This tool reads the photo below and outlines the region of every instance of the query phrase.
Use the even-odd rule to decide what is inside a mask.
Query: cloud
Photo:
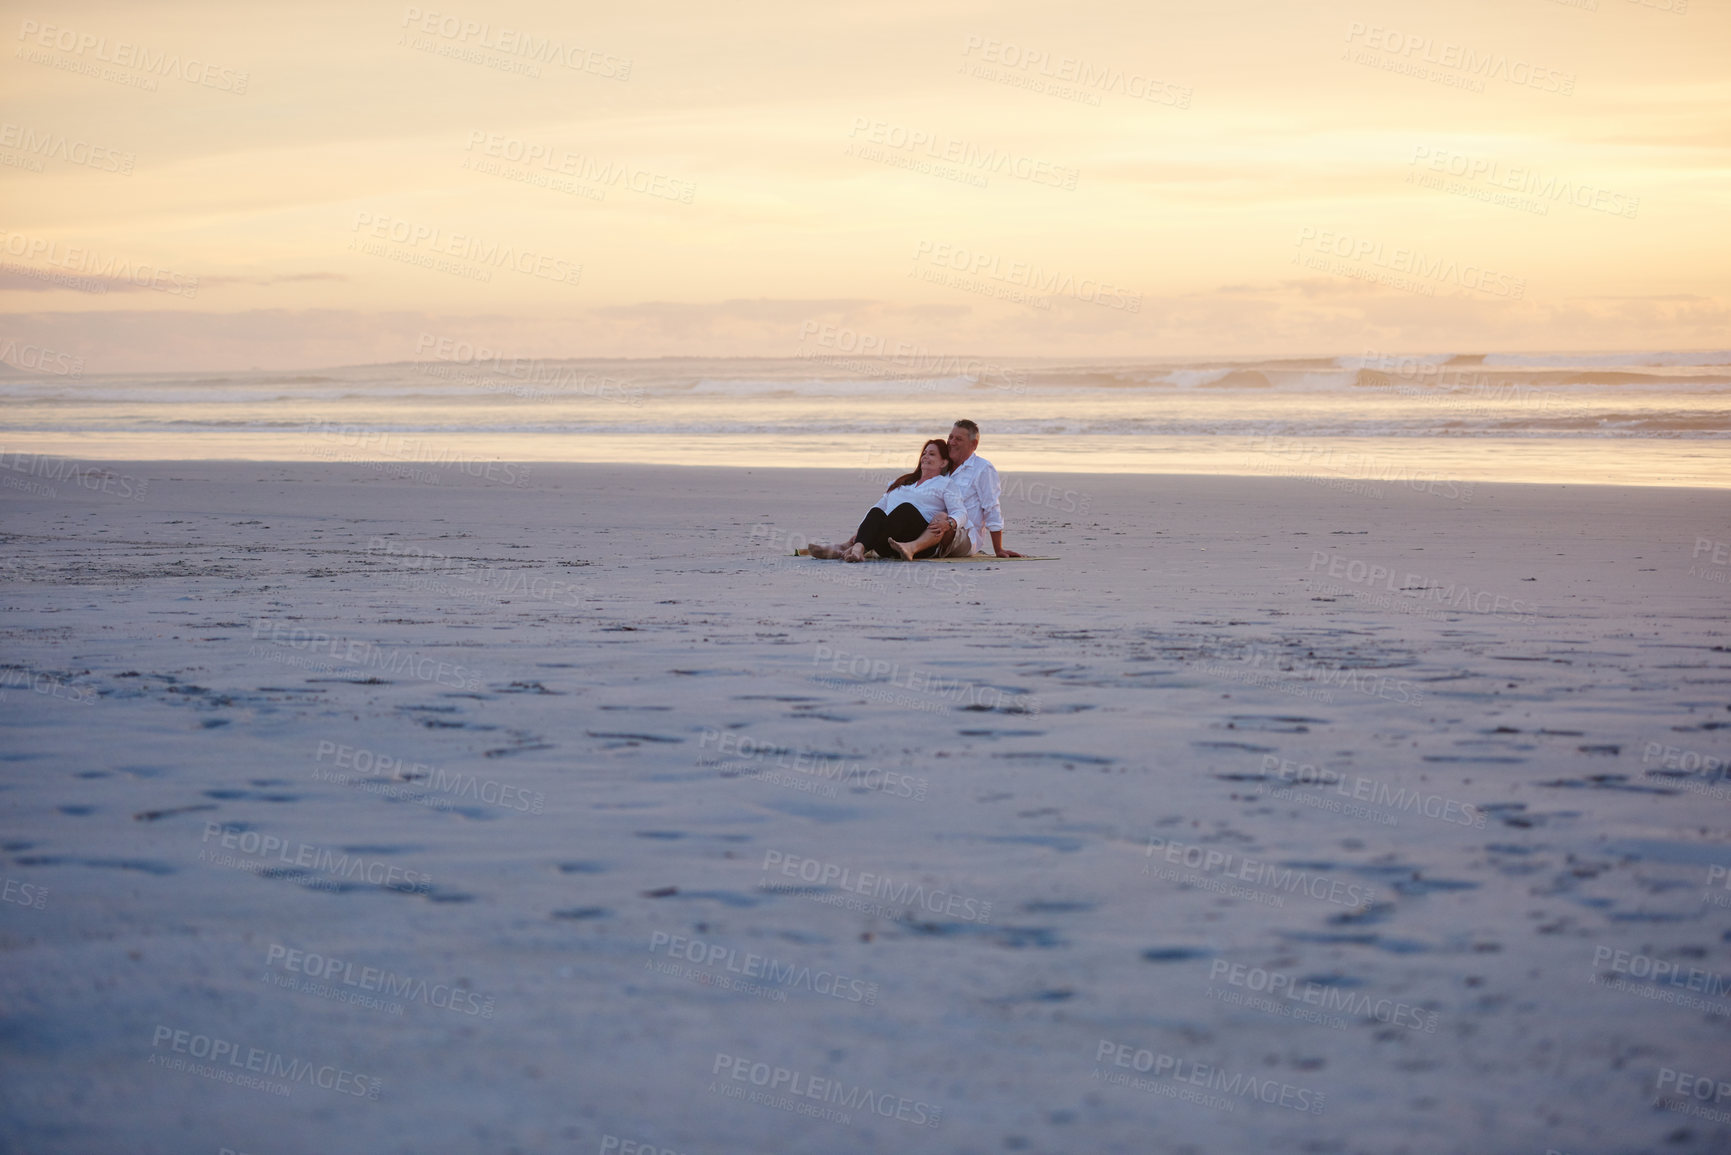
[[[0,263],[0,291],[45,292],[69,291],[99,295],[163,291],[150,281],[142,283],[126,276],[108,276],[41,269],[10,263]],[[173,284],[191,286],[196,279],[196,288],[204,288],[237,285],[271,286],[312,282],[346,282],[352,279],[346,274],[327,272],[250,276],[229,276],[177,277]]]
[[[206,276],[199,278],[200,286],[251,285],[267,286],[311,282],[348,282],[354,279],[348,274],[329,272],[309,272],[290,274],[276,274],[257,276]]]
[[[128,280],[49,270],[40,270],[10,263],[0,264],[0,291],[45,292],[71,291],[93,294],[121,293],[148,290],[149,286],[136,284]]]
[[[435,341],[468,342],[521,358],[794,357],[811,354],[843,332],[874,339],[879,348],[992,357],[1328,356],[1361,354],[1366,346],[1396,351],[1458,349],[1481,351],[1685,349],[1722,346],[1731,322],[1731,299],[1703,294],[1584,295],[1559,301],[1511,300],[1445,290],[1430,298],[1349,278],[1322,277],[1223,284],[1207,291],[1143,296],[1135,313],[1055,296],[1047,310],[986,300],[911,304],[866,298],[740,298],[711,302],[652,301],[590,308],[556,316],[345,309],[260,309],[221,313],[169,310],[36,311],[0,314],[0,334],[84,356],[89,374],[249,369],[289,370],[422,359]]]

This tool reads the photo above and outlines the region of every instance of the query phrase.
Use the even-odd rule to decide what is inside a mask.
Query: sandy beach
[[[0,1148],[24,1152],[679,1152],[1691,1153],[1731,1150],[1731,623],[1731,510],[1721,490],[1420,482],[1376,487],[1287,478],[1009,474],[1006,544],[1061,561],[844,565],[789,556],[805,539],[846,537],[875,493],[859,472],[545,464],[419,470],[355,463],[113,462],[60,476],[14,457],[4,478],[0,966]]]

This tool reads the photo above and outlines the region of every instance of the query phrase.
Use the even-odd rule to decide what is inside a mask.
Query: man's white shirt
[[[993,553],[990,532],[1004,529],[1000,505],[1001,480],[994,466],[976,453],[951,472],[950,477],[953,490],[967,516],[958,519],[967,531],[976,553]]]

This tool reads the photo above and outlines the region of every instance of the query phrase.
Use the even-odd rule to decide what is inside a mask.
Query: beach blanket
[[[1001,558],[994,555],[977,554],[963,557],[926,558],[917,560],[956,563],[967,563],[1062,560],[1055,556],[1040,556],[1024,555],[1013,558]],[[900,559],[890,559],[873,556],[866,558],[865,562],[877,562],[900,561]],[[810,556],[807,549],[802,548],[794,551],[794,556]]]

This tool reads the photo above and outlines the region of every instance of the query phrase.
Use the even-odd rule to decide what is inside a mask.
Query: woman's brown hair
[[[945,464],[939,475],[950,473],[950,455],[947,441],[940,439],[931,439],[923,444],[919,456],[923,457],[925,448],[935,446]],[[919,459],[917,457],[913,471],[896,478],[885,491],[888,492],[900,487],[918,482],[920,478],[920,468]]]

